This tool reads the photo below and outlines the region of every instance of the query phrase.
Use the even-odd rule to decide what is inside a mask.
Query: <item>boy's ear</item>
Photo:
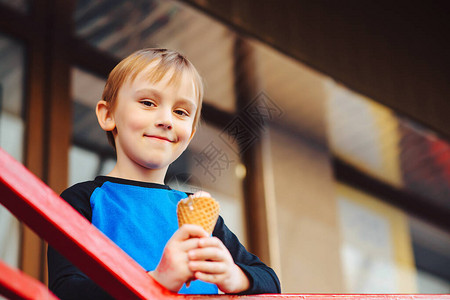
[[[96,109],[96,113],[98,121],[102,129],[106,131],[110,131],[114,130],[116,126],[115,123],[114,119],[107,103],[105,100],[100,100],[97,104]]]

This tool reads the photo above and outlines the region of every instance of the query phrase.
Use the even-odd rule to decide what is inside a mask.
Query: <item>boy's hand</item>
[[[198,248],[200,238],[207,238],[208,234],[200,226],[185,224],[176,231],[166,245],[161,259],[156,269],[149,273],[154,279],[171,291],[178,292],[186,281],[194,279],[194,274],[188,266],[189,259],[188,256],[188,251]]]
[[[193,272],[195,279],[216,284],[221,291],[225,293],[238,293],[247,290],[249,287],[249,280],[243,271],[235,264],[231,255],[220,239],[213,237],[206,237],[198,239],[198,248],[192,249],[188,252],[188,257],[190,261],[188,265],[191,272]]]

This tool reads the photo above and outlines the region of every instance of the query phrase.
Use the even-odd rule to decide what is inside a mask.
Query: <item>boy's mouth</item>
[[[156,139],[169,142],[173,142],[174,141],[170,139],[170,138],[162,136],[154,135],[150,135],[144,134],[144,137]]]

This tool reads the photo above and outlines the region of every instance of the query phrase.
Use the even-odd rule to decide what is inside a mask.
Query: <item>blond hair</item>
[[[160,81],[164,76],[170,72],[172,73],[168,84],[179,84],[184,72],[188,72],[191,76],[193,81],[198,103],[193,123],[193,128],[196,127],[199,121],[203,97],[203,82],[198,72],[192,63],[184,56],[177,51],[158,48],[147,48],[135,52],[130,55],[121,61],[110,73],[104,88],[102,99],[106,101],[110,111],[113,111],[116,103],[119,91],[122,86],[127,80],[134,81],[137,75],[141,73],[145,68],[155,61],[156,64],[147,75],[148,80],[155,83]],[[115,149],[115,144],[114,137],[111,131],[107,132],[108,141]]]

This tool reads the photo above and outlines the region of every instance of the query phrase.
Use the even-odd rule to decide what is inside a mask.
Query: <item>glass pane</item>
[[[418,293],[435,294],[450,294],[450,234],[447,232],[418,219],[411,217],[409,221],[413,248],[414,252],[415,263],[417,268],[417,289]]]
[[[113,149],[108,143],[105,132],[99,127],[95,113],[95,107],[97,103],[101,98],[105,80],[77,68],[72,68],[72,88],[73,110],[73,123],[72,144],[69,154],[69,185],[95,178],[97,175],[106,174],[111,171],[111,159],[114,163],[114,153]]]
[[[341,261],[343,269],[344,280],[347,291],[354,293],[412,293],[416,292],[415,269],[407,215],[400,210],[381,201],[381,200],[345,185],[337,184],[337,195],[339,221],[341,236]]]
[[[429,129],[405,117],[400,116],[390,109],[341,86],[334,86],[332,96],[328,104],[329,131],[332,150],[338,157],[362,171],[396,187],[401,188],[426,199],[431,203],[450,212],[450,144]]]
[[[122,58],[139,49],[150,47],[163,47],[178,50],[187,56],[197,68],[204,79],[207,87],[205,91],[205,102],[227,111],[235,111],[235,102],[233,73],[234,67],[233,54],[235,34],[222,24],[184,4],[173,1],[159,1],[155,0],[135,1],[117,0],[113,1],[97,0],[95,1],[78,1],[74,18],[76,29],[76,34],[93,46],[105,51],[116,57]]]
[[[84,149],[75,145],[72,145],[69,152],[69,171],[70,169],[69,177],[69,186],[73,185],[77,183],[85,181],[91,178],[95,178],[99,169],[100,160],[98,156],[95,152]]]
[[[0,146],[10,154],[17,160],[23,162],[24,139],[25,125],[23,116],[24,88],[24,47],[15,41],[5,37],[0,34]],[[13,216],[2,206],[0,206],[0,259],[13,266],[18,267],[19,261],[20,229],[18,220]]]
[[[28,13],[30,10],[30,0],[0,0],[0,3],[10,7],[22,13]]]
[[[375,102],[340,85],[336,85],[331,89],[332,95],[328,104],[328,113],[329,131],[331,147],[335,155],[359,169],[382,181],[398,187],[402,187],[402,179],[400,165],[400,146],[399,148],[400,136],[398,130],[398,121],[393,111]]]

